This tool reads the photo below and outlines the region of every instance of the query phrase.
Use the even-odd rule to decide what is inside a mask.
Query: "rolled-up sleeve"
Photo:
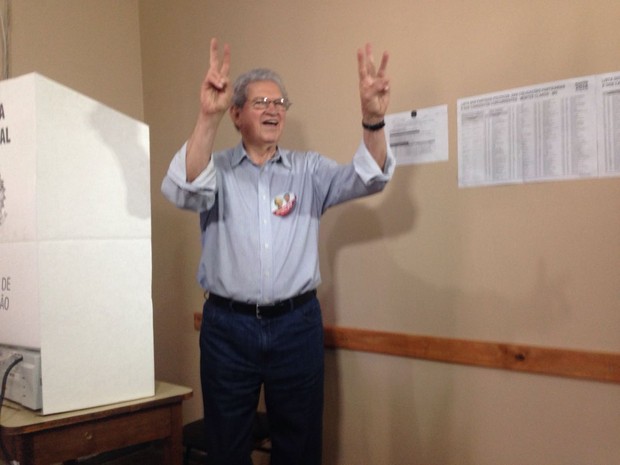
[[[166,175],[163,180],[161,187],[161,191],[165,198],[175,205],[180,208],[196,211],[205,211],[212,207],[214,202],[217,184],[216,179],[216,172],[212,157],[209,164],[197,178],[191,182],[187,182],[186,169],[186,142],[175,155],[170,164]]]
[[[389,146],[387,148],[387,155],[384,168],[382,170],[368,150],[363,141],[362,140],[353,158],[353,163],[355,167],[355,171],[365,184],[367,185],[377,181],[381,181],[386,182],[390,180],[393,174],[396,165],[394,156]]]

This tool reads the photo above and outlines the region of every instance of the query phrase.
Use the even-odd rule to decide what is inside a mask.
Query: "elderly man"
[[[263,386],[272,442],[271,465],[315,465],[321,462],[323,391],[323,329],[316,289],[320,282],[318,255],[319,219],[328,208],[342,202],[381,191],[390,178],[395,164],[384,134],[384,117],[389,103],[388,54],[384,53],[378,69],[375,65],[370,44],[357,51],[363,139],[350,164],[340,165],[317,153],[286,150],[278,145],[291,103],[279,74],[267,69],[254,69],[240,76],[232,86],[229,79],[230,48],[225,44],[221,53],[216,39],[211,39],[210,66],[201,87],[199,116],[190,138],[174,157],[161,187],[165,197],[179,207],[199,212],[202,242],[198,280],[209,296],[204,305],[200,337],[202,390],[207,434],[207,456],[209,464],[250,465],[250,439],[253,418]],[[238,146],[212,154],[218,126],[227,111],[242,138]]]

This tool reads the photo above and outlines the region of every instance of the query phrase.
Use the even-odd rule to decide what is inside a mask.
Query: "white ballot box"
[[[152,396],[154,392],[154,367],[151,286],[151,247],[149,137],[146,125],[38,74],[29,74],[0,82],[0,342],[5,354],[22,349],[40,354],[41,386],[41,410],[44,415]]]

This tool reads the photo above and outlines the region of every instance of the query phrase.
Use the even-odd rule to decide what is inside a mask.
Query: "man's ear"
[[[229,109],[229,114],[234,125],[237,130],[239,130],[240,126],[238,122],[240,114],[241,111],[239,107],[232,105]]]

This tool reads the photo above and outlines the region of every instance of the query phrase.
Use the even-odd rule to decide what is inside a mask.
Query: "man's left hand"
[[[363,123],[371,125],[382,121],[387,111],[389,100],[389,79],[386,74],[386,70],[389,57],[387,52],[383,53],[380,65],[378,69],[376,69],[372,53],[372,45],[367,43],[364,49],[359,49],[357,53],[359,77],[359,84]]]

